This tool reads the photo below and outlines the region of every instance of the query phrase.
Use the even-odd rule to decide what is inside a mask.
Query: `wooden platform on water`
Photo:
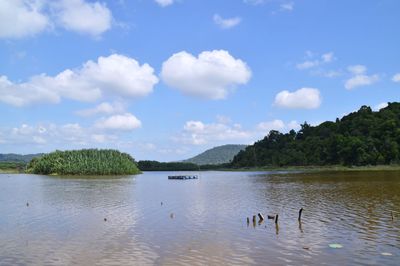
[[[168,176],[168,179],[175,180],[183,180],[198,179],[198,176],[196,175],[175,175],[171,176]]]

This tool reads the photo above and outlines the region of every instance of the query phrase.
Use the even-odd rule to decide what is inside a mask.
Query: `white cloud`
[[[298,131],[301,127],[299,123],[297,121],[293,120],[286,124],[281,120],[277,119],[275,120],[264,122],[262,122],[257,125],[256,130],[256,131],[260,133],[255,135],[258,136],[264,136],[270,132],[272,130],[276,130],[281,132],[285,132],[289,131],[293,129]]]
[[[299,63],[295,66],[299,69],[302,70],[312,68],[317,66],[321,63],[317,60],[311,61],[308,60],[301,63]]]
[[[388,105],[388,103],[387,102],[383,102],[379,104],[375,106],[374,106],[373,110],[375,111],[379,111],[379,110],[387,107]]]
[[[5,136],[2,140],[2,144],[14,147],[27,146],[32,148],[40,146],[48,150],[64,148],[71,149],[71,148],[94,147],[98,147],[99,144],[104,144],[113,147],[118,144],[118,137],[114,135],[103,133],[100,128],[90,127],[85,128],[76,123],[70,123],[61,125],[51,124],[40,124],[35,126],[24,124],[18,127],[10,128],[0,128],[0,136]]]
[[[56,16],[60,25],[66,29],[80,33],[91,34],[89,35],[97,36],[110,29],[111,25],[112,17],[111,12],[104,3],[94,2],[93,3],[82,0],[62,0],[53,4],[56,10]]]
[[[272,130],[276,130],[280,131],[284,129],[285,127],[285,125],[283,121],[278,119],[276,120],[266,122],[262,122],[257,125],[257,129],[259,130],[267,133]]]
[[[334,57],[334,53],[332,52],[328,52],[330,53],[326,53],[321,56],[322,61],[326,63],[328,63],[332,62],[335,58]]]
[[[309,60],[315,58],[315,54],[310,51],[306,51],[306,58],[309,59],[301,63],[296,64],[296,68],[300,70],[303,70],[313,68],[326,64],[333,62],[336,58],[334,57],[334,53],[332,52],[325,53],[320,56],[320,58],[312,60]]]
[[[184,51],[175,54],[163,63],[161,74],[162,80],[169,86],[175,88],[188,95],[214,100],[226,98],[230,91],[234,89],[237,85],[246,84],[249,80],[251,76],[251,70],[243,60],[233,58],[227,51],[221,50],[215,50],[213,51],[207,51],[203,52],[196,57]]]
[[[264,3],[266,1],[264,0],[243,0],[244,3],[254,5],[259,5]]]
[[[34,76],[27,82],[21,83],[14,83],[8,80],[7,76],[0,76],[0,101],[9,104],[17,106],[23,106],[36,103],[59,103],[62,97],[79,101],[95,101],[105,94],[113,95],[132,98],[145,96],[152,92],[154,85],[158,82],[158,78],[153,74],[153,69],[147,64],[140,65],[135,59],[120,55],[114,54],[107,57],[99,57],[97,62],[88,61],[79,69],[72,70],[68,69],[53,77],[45,74]]]
[[[314,88],[302,88],[294,92],[290,92],[286,90],[280,92],[276,95],[275,100],[275,105],[281,107],[285,108],[302,109],[315,109],[319,107],[322,101],[319,90]]]
[[[400,82],[400,73],[395,74],[392,78],[392,81],[395,82]]]
[[[353,76],[346,81],[345,84],[345,88],[349,90],[357,87],[370,85],[380,80],[379,75],[376,74],[372,75],[366,75],[367,68],[365,66],[361,65],[353,65],[355,66],[350,66],[349,65],[348,70]]]
[[[97,128],[109,130],[131,130],[136,129],[141,127],[141,121],[138,119],[133,115],[129,113],[124,113],[126,114],[118,115],[114,115],[107,118],[103,118],[96,122],[95,127]]]
[[[298,130],[302,127],[301,126],[297,121],[293,120],[289,122],[286,126],[287,129],[290,130]]]
[[[186,144],[199,145],[203,145],[212,142],[225,141],[240,141],[247,140],[251,136],[251,132],[246,131],[242,129],[240,124],[226,125],[228,124],[216,123],[206,124],[200,121],[187,121],[184,126],[182,135],[175,139]]]
[[[81,110],[76,112],[78,115],[83,116],[94,116],[100,114],[107,114],[107,115],[124,112],[125,108],[126,107],[122,104],[118,102],[111,104],[107,102],[103,102],[93,108]]]
[[[34,35],[41,32],[46,29],[50,25],[49,20],[47,16],[42,13],[42,6],[39,1],[27,0],[2,0],[0,3],[0,38],[20,38]]]
[[[213,17],[214,23],[218,25],[219,27],[223,29],[227,29],[232,28],[240,24],[241,20],[241,18],[239,17],[227,18],[225,19],[220,16],[221,15],[215,14]]]
[[[165,7],[173,4],[174,2],[174,0],[155,0],[156,3],[162,7]]]
[[[367,68],[363,65],[352,65],[354,66],[350,66],[347,68],[349,72],[355,75],[359,75],[364,74],[367,70]]]
[[[294,8],[294,2],[289,2],[285,3],[282,3],[280,6],[281,10],[286,11],[292,11]]]
[[[104,3],[97,2],[88,2],[84,0],[60,0],[56,1],[44,0],[2,0],[0,3],[0,38],[20,38],[32,36],[41,32],[48,28],[61,27],[71,31],[85,34],[89,34],[93,36],[98,36],[111,28],[112,20],[112,13]]]

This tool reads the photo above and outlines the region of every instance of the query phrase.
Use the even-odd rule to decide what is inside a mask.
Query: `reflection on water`
[[[28,175],[0,175],[0,265],[152,265],[219,265],[223,264],[296,265],[326,265],[372,264],[398,265],[400,258],[400,172],[362,172],[303,174],[295,175],[288,173],[281,175],[271,173],[203,172],[198,180],[176,181],[167,179],[168,173],[147,173],[135,176],[108,178],[62,178]],[[251,220],[259,212],[264,213],[265,221]],[[266,217],[279,214],[278,224]],[[300,208],[304,208],[300,223],[298,217]],[[392,221],[391,212],[395,215]]]

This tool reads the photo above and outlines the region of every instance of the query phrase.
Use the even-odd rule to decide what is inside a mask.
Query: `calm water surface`
[[[141,175],[103,179],[61,178],[32,175],[0,175],[0,265],[211,265],[400,265],[400,177],[400,172],[363,172],[304,174],[299,175],[252,172],[202,172],[199,179],[183,181],[167,180],[168,173],[149,173]],[[246,223],[246,218],[258,212],[269,214],[279,214],[279,228],[270,220],[255,225]],[[297,221],[298,209],[304,208],[302,224]],[[328,246],[333,243],[343,245],[338,249],[333,249]],[[390,210],[396,211],[392,222]]]

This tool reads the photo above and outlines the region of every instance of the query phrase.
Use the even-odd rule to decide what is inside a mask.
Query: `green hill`
[[[305,166],[314,165],[318,166],[331,165],[340,165],[353,166],[400,164],[400,103],[389,103],[387,107],[375,113],[369,106],[362,106],[359,110],[333,122],[327,121],[317,126],[310,126],[307,122],[303,124],[298,132],[292,130],[288,133],[284,134],[277,131],[272,131],[263,139],[248,147],[243,151],[239,152],[232,161],[231,166],[236,168],[249,167],[276,166]]]
[[[215,147],[204,152],[196,156],[186,160],[184,160],[184,162],[197,164],[198,165],[214,165],[218,164],[229,163],[234,157],[236,155],[242,150],[243,150],[248,146],[246,145],[237,145],[230,144],[226,145]]]
[[[42,156],[44,154],[29,154],[25,155],[15,154],[9,153],[11,154],[0,154],[0,162],[22,162],[26,163],[30,162],[33,158]]]
[[[129,154],[123,153],[115,150],[82,149],[84,150],[57,151],[44,155],[38,158],[34,158],[27,166],[27,171],[34,174],[57,175],[119,175],[136,174],[140,173],[135,161]]]

